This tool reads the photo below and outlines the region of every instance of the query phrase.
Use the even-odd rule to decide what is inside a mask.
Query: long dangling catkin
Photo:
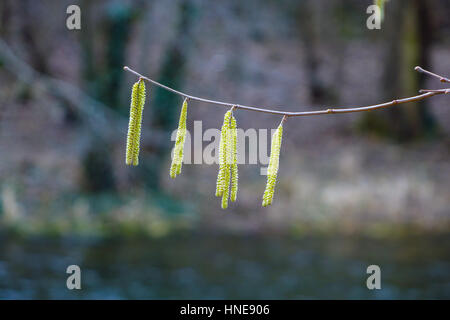
[[[222,187],[223,191],[222,198],[222,204],[221,202],[222,209],[226,209],[228,206],[228,201],[230,197],[230,183],[231,173],[232,161],[233,155],[232,157],[233,144],[232,140],[233,140],[231,127],[232,111],[230,117],[227,123],[227,127],[224,128],[225,132],[225,147],[224,145],[225,153],[225,160],[223,174],[223,183]]]
[[[224,155],[222,159],[223,166],[218,173],[222,175],[221,180],[222,201],[221,205],[224,210],[228,207],[228,200],[235,201],[237,197],[237,159],[236,155],[237,147],[237,129],[236,120],[234,117],[232,112],[233,108],[230,110],[229,121],[227,118],[223,128],[224,136],[224,142],[223,147]],[[230,183],[231,185],[231,196],[230,193]]]
[[[187,101],[188,99],[186,98],[183,103],[180,115],[179,122],[176,139],[170,171],[170,178],[174,178],[181,173],[182,162],[183,160],[184,146],[186,134],[187,105],[188,107]]]
[[[139,162],[140,137],[141,133],[141,129],[142,117],[145,100],[146,90],[144,81],[141,79],[133,85],[132,89],[130,109],[130,114],[128,130],[127,138],[126,157],[126,165],[132,165],[137,166]]]
[[[221,205],[222,209],[227,209],[230,192],[230,171],[231,165],[229,164],[224,165],[226,166],[224,173],[224,180],[223,189],[222,200]]]
[[[230,201],[235,202],[237,198],[238,184],[238,177],[237,154],[237,125],[235,117],[232,114],[230,127],[231,135],[231,153],[232,157],[231,170],[231,190]]]
[[[222,183],[223,171],[224,170],[219,167],[219,170],[218,175],[216,181],[216,194],[215,192],[216,197],[218,197],[222,196],[223,192]]]
[[[228,152],[227,143],[227,134],[229,130],[231,114],[231,110],[225,113],[224,118],[223,124],[221,130],[221,134],[219,148],[219,171],[216,184],[216,196],[218,197],[223,196],[223,194],[226,178],[226,172],[227,150]]]
[[[264,191],[262,206],[266,207],[272,203],[274,194],[274,190],[276,183],[277,174],[279,166],[279,159],[282,139],[283,125],[281,122],[279,126],[272,137],[271,151],[268,169],[267,172],[267,182],[265,192]]]

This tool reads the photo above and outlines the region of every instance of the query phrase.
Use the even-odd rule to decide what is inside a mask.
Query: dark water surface
[[[183,235],[160,239],[106,240],[52,239],[48,238],[22,239],[2,238],[0,242],[0,298],[49,299],[57,298],[68,299],[179,299],[227,298],[244,299],[361,298],[409,299],[418,298],[435,299],[450,298],[450,236],[414,236],[391,240],[379,240],[345,236],[296,238],[276,236],[241,236]],[[82,272],[82,289],[69,291],[66,287],[66,267],[72,264],[80,265]],[[366,286],[366,267],[372,264],[380,265],[382,274],[382,290],[368,290]]]

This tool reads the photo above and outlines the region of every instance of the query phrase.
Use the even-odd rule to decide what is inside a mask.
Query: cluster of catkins
[[[233,114],[234,106],[230,110],[225,113],[223,124],[221,130],[219,150],[219,169],[216,186],[216,196],[221,198],[221,207],[225,210],[228,206],[228,200],[235,202],[237,198],[238,184],[237,145],[237,125],[236,120]],[[130,112],[130,116],[127,139],[126,160],[126,165],[138,165],[139,148],[142,116],[145,99],[145,82],[141,79],[133,85],[131,99]],[[272,137],[271,149],[269,165],[267,171],[267,181],[262,203],[263,207],[272,204],[276,182],[279,164],[279,160],[282,138],[284,117],[279,126]],[[170,170],[170,177],[174,178],[181,173],[186,133],[186,124],[187,116],[188,98],[185,98],[182,106]]]
[[[236,120],[232,112],[233,108],[225,113],[224,120],[221,130],[221,138],[219,146],[219,171],[216,186],[216,197],[222,197],[221,205],[223,209],[227,209],[229,197],[232,202],[237,200],[238,180],[237,155],[237,127]],[[230,180],[231,182],[231,195],[230,192]]]

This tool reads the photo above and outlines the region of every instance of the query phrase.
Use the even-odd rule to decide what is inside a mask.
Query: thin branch
[[[433,92],[437,93],[450,94],[450,89],[422,89],[418,91],[421,93]]]
[[[142,79],[169,91],[188,99],[228,107],[233,106],[237,109],[280,115],[286,117],[310,116],[317,115],[362,112],[385,108],[410,102],[419,101],[436,95],[448,93],[448,89],[436,90],[428,91],[422,94],[406,98],[396,99],[389,102],[373,105],[359,107],[341,108],[336,109],[332,108],[312,111],[292,112],[261,108],[254,107],[219,101],[207,99],[187,94],[164,85],[137,72],[125,65],[124,70],[132,73]],[[443,82],[449,81],[448,79],[435,74],[418,67],[414,68],[419,72],[423,72],[438,78]]]
[[[450,79],[447,78],[439,75],[437,74],[424,69],[419,66],[416,66],[415,69],[417,71],[428,75],[436,78],[441,82],[446,83],[450,83]]]

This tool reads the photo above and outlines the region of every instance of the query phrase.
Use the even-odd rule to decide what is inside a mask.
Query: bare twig
[[[421,93],[433,92],[438,93],[448,94],[450,93],[450,89],[422,89],[418,91]]]
[[[410,102],[419,101],[440,94],[447,94],[450,89],[430,90],[425,90],[422,94],[406,98],[392,100],[392,101],[379,104],[359,107],[343,108],[330,108],[319,110],[311,111],[291,112],[241,105],[235,103],[231,103],[207,99],[187,94],[164,85],[137,72],[125,65],[124,70],[132,73],[142,79],[169,91],[188,99],[228,107],[233,106],[237,109],[241,109],[246,110],[271,114],[281,115],[286,118],[290,117],[307,116],[333,114],[348,113],[370,111],[389,107]],[[443,82],[450,82],[447,78],[438,75],[425,70],[419,67],[415,67],[417,71],[425,73],[438,78]]]
[[[434,73],[424,69],[419,66],[416,66],[415,69],[417,71],[428,75],[436,78],[441,82],[446,83],[450,83],[450,79],[447,78]]]

